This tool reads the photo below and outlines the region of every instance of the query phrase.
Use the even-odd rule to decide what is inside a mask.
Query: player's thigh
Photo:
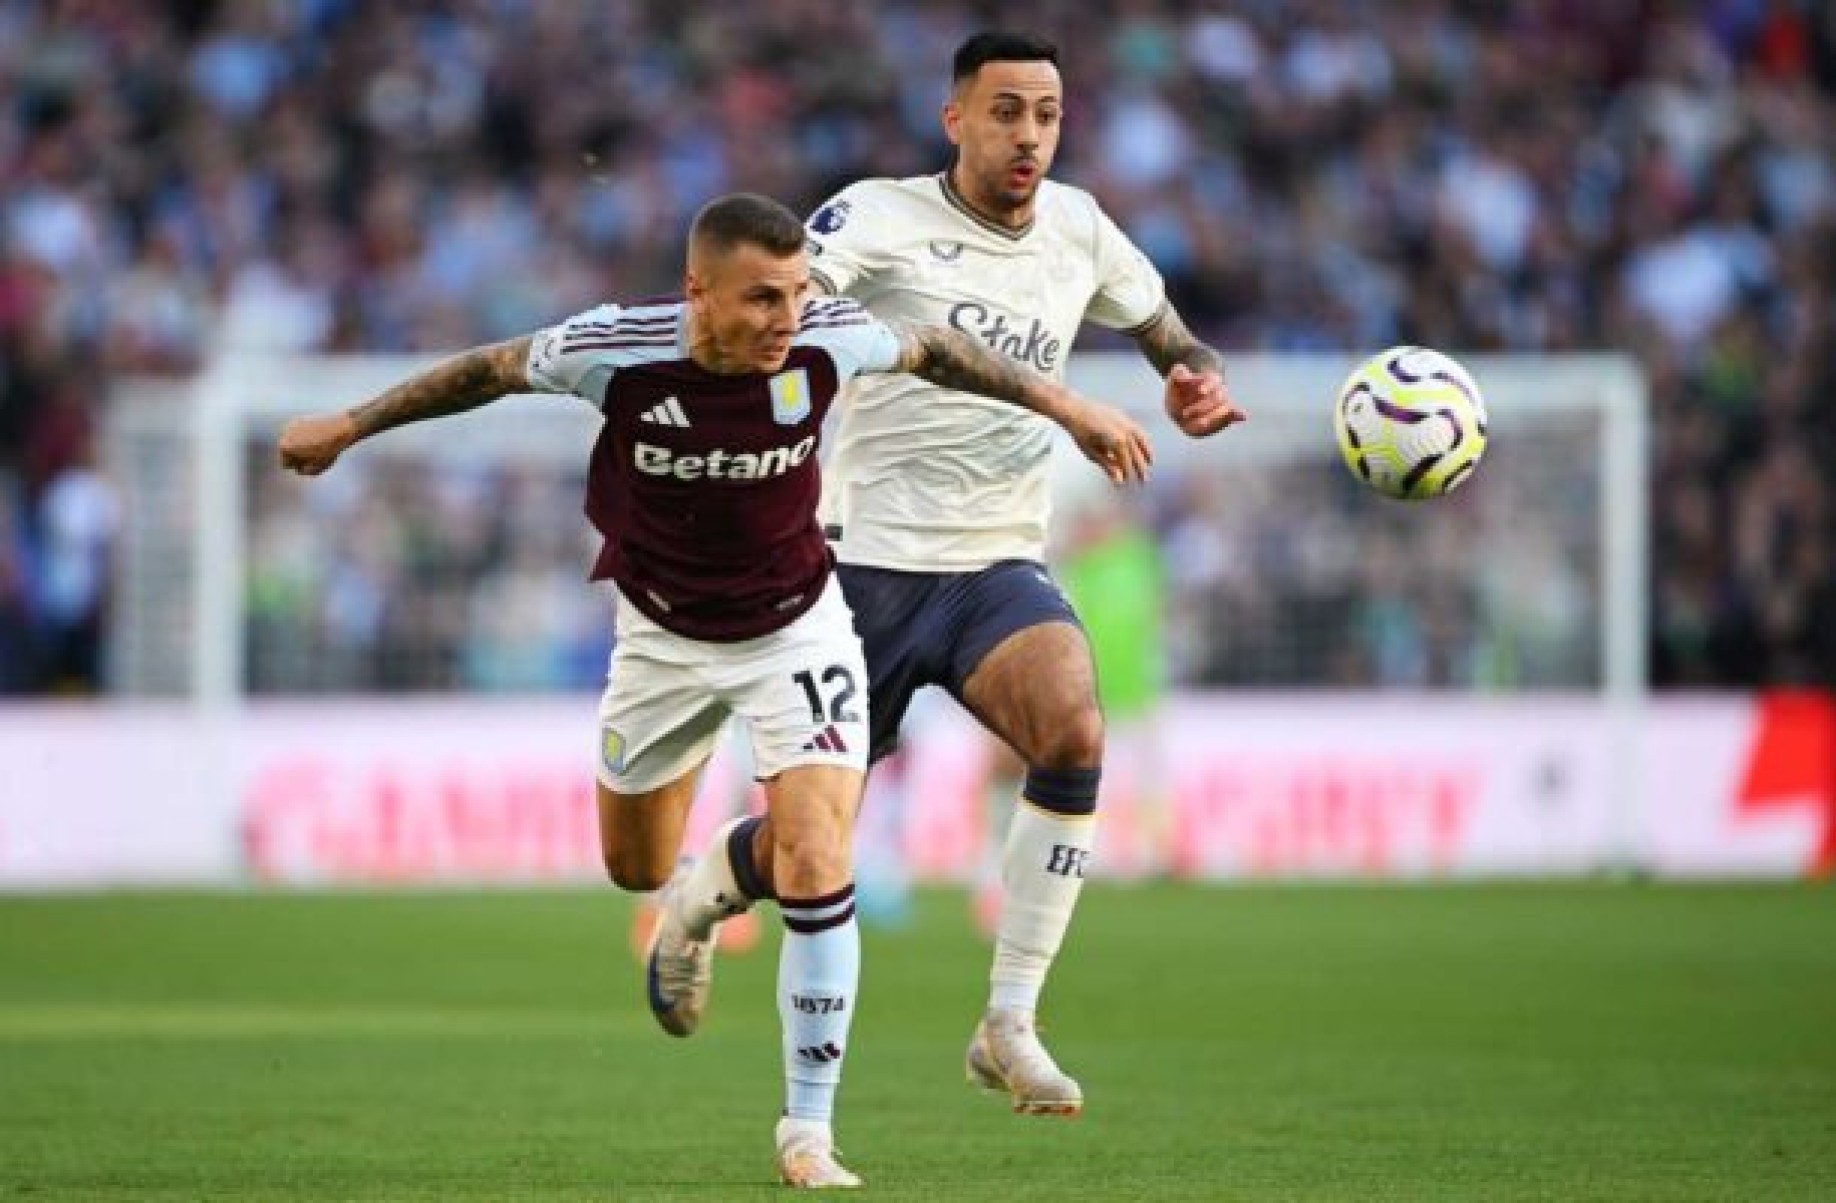
[[[1009,634],[982,658],[961,687],[960,697],[966,707],[995,734],[1007,742],[1030,767],[1093,768],[1101,764],[1103,727],[1088,644],[1081,628],[1071,622],[1051,621],[1028,626]]]
[[[765,638],[737,646],[718,668],[718,694],[743,723],[752,747],[756,777],[768,782],[788,770],[808,766],[829,766],[865,772],[870,731],[866,665],[850,612],[838,585],[832,578],[816,605],[785,628]]]
[[[627,888],[643,888],[659,874],[666,878],[679,852],[682,832],[700,770],[710,756],[730,711],[706,680],[705,645],[648,630],[621,642],[615,651],[599,710],[598,792],[602,851],[609,873]]]
[[[950,691],[981,721],[1033,767],[1068,768],[1096,767],[1101,761],[1102,721],[1089,642],[1069,603],[1041,566],[1026,561],[1006,561],[974,575],[963,584],[952,644]]]
[[[771,818],[773,881],[779,896],[802,899],[819,898],[842,888],[852,880],[852,833],[864,786],[864,771],[836,764],[805,764],[786,769],[764,782],[768,809]]]
[[[634,891],[659,889],[669,877],[679,856],[687,820],[706,758],[664,785],[640,792],[620,792],[599,781],[596,789],[602,857],[610,878],[620,886]]]
[[[764,783],[771,817],[773,882],[781,897],[812,898],[839,888],[849,880],[851,833],[866,770],[870,731],[866,668],[851,612],[837,582],[831,579],[816,605],[783,630],[737,650],[733,660],[723,665],[722,695],[748,730],[757,776]]]

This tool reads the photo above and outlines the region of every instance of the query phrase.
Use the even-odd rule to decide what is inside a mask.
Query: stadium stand
[[[999,17],[1059,37],[1071,103],[1060,175],[1092,189],[1159,264],[1197,333],[1227,350],[1354,349],[1414,340],[1459,350],[1633,349],[1650,375],[1653,401],[1653,673],[1657,685],[1836,684],[1836,513],[1828,469],[1836,447],[1836,6],[1740,0],[1664,3],[1253,0],[1220,8],[1177,0],[1087,6],[1016,0]],[[923,173],[945,158],[935,119],[949,48],[988,12],[974,4],[841,5],[785,0],[692,13],[664,3],[290,3],[122,5],[66,0],[0,0],[0,693],[93,692],[106,683],[105,622],[117,502],[92,453],[99,407],[117,373],[187,375],[218,343],[318,351],[442,349],[525,331],[606,296],[671,290],[687,217],[709,194],[745,186],[805,207],[858,175]],[[412,474],[364,481],[327,502],[366,519],[342,540],[301,536],[279,500],[258,510],[250,595],[251,671],[256,689],[590,688],[604,663],[598,644],[521,646],[522,614],[549,612],[577,631],[579,539],[552,531],[550,485],[499,472],[441,480]],[[1153,500],[1162,534],[1196,546],[1227,511],[1204,481],[1172,481]],[[1195,684],[1258,680],[1224,652],[1227,631],[1187,631],[1180,663]],[[1189,612],[1317,601],[1235,595],[1201,574],[1172,583]],[[1386,669],[1384,658],[1314,668],[1322,679],[1447,681],[1452,670]],[[446,603],[409,613],[383,603],[391,580],[437,580]],[[1272,544],[1296,510],[1268,506],[1254,516]]]

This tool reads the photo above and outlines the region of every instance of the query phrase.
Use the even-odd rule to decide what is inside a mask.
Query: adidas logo
[[[642,421],[653,424],[678,427],[690,427],[691,423],[677,397],[672,395],[662,402],[643,412],[640,416]]]
[[[810,751],[814,750],[840,754],[845,754],[848,749],[835,725],[829,724],[802,747],[801,751]]]
[[[832,1041],[826,1041],[819,1046],[815,1045],[799,1047],[796,1054],[803,1060],[817,1064],[826,1064],[841,1059],[844,1052]]]

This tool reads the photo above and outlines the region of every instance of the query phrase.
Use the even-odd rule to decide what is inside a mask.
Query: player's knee
[[[807,826],[797,830],[779,829],[773,832],[773,872],[775,888],[781,897],[810,897],[840,888],[852,879],[847,832],[843,830]]]
[[[1102,766],[1105,732],[1102,714],[1094,705],[1077,709],[1068,718],[1054,723],[1040,735],[1033,755],[1029,758],[1030,767],[1050,770],[1094,769]]]
[[[610,880],[621,889],[633,892],[649,892],[659,889],[668,880],[671,865],[656,862],[621,847],[602,847],[602,859]]]

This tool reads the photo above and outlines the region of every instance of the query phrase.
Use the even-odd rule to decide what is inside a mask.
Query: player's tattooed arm
[[[1117,483],[1143,480],[1152,457],[1145,434],[1134,421],[1118,410],[1088,400],[1017,361],[996,352],[965,332],[940,325],[896,325],[901,354],[893,370],[907,372],[950,389],[977,393],[1023,407],[1050,419],[1069,432],[1083,453]]]
[[[1196,338],[1170,302],[1163,302],[1155,316],[1132,334],[1143,354],[1164,378],[1176,364],[1182,364],[1195,373],[1214,373],[1221,377],[1225,371],[1222,354]]]
[[[309,476],[323,473],[349,447],[360,440],[404,424],[459,413],[528,389],[527,366],[532,338],[527,336],[465,351],[399,383],[369,401],[343,412],[289,421],[280,438],[279,453],[282,466]]]
[[[1232,403],[1224,379],[1223,355],[1195,337],[1170,302],[1164,302],[1155,317],[1132,335],[1144,355],[1166,379],[1164,406],[1170,419],[1186,434],[1197,437],[1215,433],[1247,417]]]
[[[465,351],[393,387],[368,402],[349,410],[360,439],[411,422],[459,413],[528,388],[527,367],[532,337],[527,336]]]
[[[1055,405],[1064,391],[1015,360],[995,352],[965,332],[944,325],[896,325],[895,329],[900,341],[900,358],[894,370],[910,373],[950,389],[978,393],[1024,407],[1056,419]]]

